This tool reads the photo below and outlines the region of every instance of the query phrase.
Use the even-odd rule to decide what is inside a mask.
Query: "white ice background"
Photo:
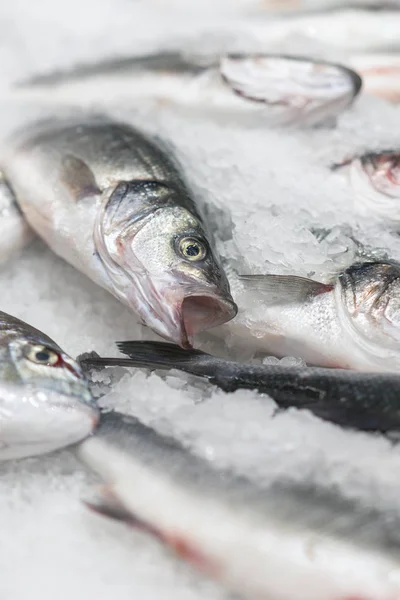
[[[371,219],[362,220],[352,211],[351,191],[345,178],[329,170],[330,165],[358,152],[399,146],[399,109],[380,100],[362,96],[352,109],[339,118],[337,127],[300,131],[269,130],[257,122],[251,127],[232,122],[220,122],[165,107],[112,106],[110,113],[166,140],[173,148],[197,197],[208,204],[219,225],[219,248],[232,267],[243,272],[280,272],[326,278],[355,258],[349,240],[340,233],[333,244],[318,243],[309,228],[351,224],[364,244],[386,248],[392,258],[400,259],[400,238]],[[0,598],[10,600],[49,599],[180,600],[212,600],[229,597],[145,534],[89,513],[80,500],[90,496],[94,484],[69,450],[45,457],[0,465]],[[308,480],[378,505],[399,508],[400,450],[380,436],[348,432],[295,409],[275,416],[273,401],[247,390],[227,395],[194,378],[174,372],[163,375],[117,369],[110,371],[115,384],[102,403],[136,415],[159,431],[172,434],[217,466],[228,466],[258,481],[285,477]],[[192,17],[189,10],[182,19],[173,9],[133,0],[69,0],[63,4],[49,1],[14,0],[0,7],[0,58],[2,87],[26,76],[110,56],[171,48],[184,41],[196,49],[196,39],[202,39],[201,51],[205,50],[207,15]],[[0,271],[0,308],[43,330],[73,356],[92,349],[104,355],[116,354],[115,339],[157,339],[149,330],[136,324],[134,315],[37,241]],[[219,334],[202,335],[202,348],[237,358],[244,358],[227,325]],[[0,114],[1,135],[30,117],[33,110],[3,102]],[[316,48],[315,42],[295,37],[283,41],[276,51],[302,48],[328,55],[336,53],[332,48]],[[248,297],[239,297],[242,320],[256,309]],[[223,13],[211,22],[214,29],[225,24]],[[231,342],[229,352],[223,347],[224,335]],[[101,386],[109,375],[99,375]]]

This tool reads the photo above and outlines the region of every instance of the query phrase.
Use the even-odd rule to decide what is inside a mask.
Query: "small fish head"
[[[345,313],[355,332],[370,343],[390,351],[391,355],[400,358],[400,265],[393,262],[372,262],[352,265],[339,277],[339,284]]]
[[[78,364],[47,337],[10,335],[6,344],[2,345],[0,357],[0,369],[2,382],[0,390],[0,422],[1,420],[0,460],[36,455],[64,447],[81,440],[90,434],[97,425],[99,418],[99,411],[90,393],[88,385]]]
[[[354,201],[357,209],[368,216],[375,215],[386,220],[390,219],[396,221],[400,221],[400,151],[389,150],[376,153],[368,153],[362,156],[353,158],[344,162],[342,166],[348,166],[349,180],[354,192]]]
[[[199,332],[221,324],[236,316],[237,308],[231,296],[228,280],[215,254],[198,218],[182,206],[173,205],[161,208],[144,218],[138,227],[136,223],[126,228],[114,246],[116,253],[112,256],[120,265],[127,276],[124,285],[125,302],[136,310],[147,324],[162,336],[185,347],[191,347],[193,336]]]

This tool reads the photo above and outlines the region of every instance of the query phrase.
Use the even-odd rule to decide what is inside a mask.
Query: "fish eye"
[[[199,261],[205,258],[207,253],[207,249],[204,243],[194,238],[183,238],[179,243],[179,249],[184,258],[190,261]]]
[[[26,353],[26,358],[32,362],[38,364],[44,365],[53,366],[57,364],[60,358],[57,352],[45,346],[41,345],[30,346]]]

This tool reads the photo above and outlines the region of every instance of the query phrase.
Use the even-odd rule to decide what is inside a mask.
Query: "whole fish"
[[[14,194],[5,180],[3,175],[0,171],[0,264],[6,264],[33,239],[34,234],[23,215],[15,200]]]
[[[227,278],[212,247],[212,243],[190,193],[173,162],[160,147],[131,127],[99,117],[90,121],[67,121],[42,123],[10,142],[8,154],[4,159],[4,170],[25,216],[32,227],[48,244],[52,250],[110,292],[138,314],[145,323],[162,336],[190,348],[195,333],[225,322],[235,316],[237,308],[231,297]]]
[[[333,166],[333,170],[346,169],[353,193],[352,197],[356,209],[361,213],[370,217],[375,216],[386,221],[400,222],[399,202],[400,198],[400,151],[391,149],[375,152],[369,152],[361,156],[354,157]]]
[[[82,443],[78,450],[81,459],[99,474],[106,485],[102,497],[87,504],[96,511],[142,528],[157,537],[182,557],[235,592],[249,599],[286,600],[397,600],[400,596],[400,545],[398,515],[368,506],[360,501],[349,501],[334,492],[325,492],[309,485],[284,482],[267,485],[258,485],[229,471],[219,471],[169,438],[163,437],[136,419],[114,413],[104,414],[96,436]]]
[[[392,54],[378,53],[373,54],[368,53],[364,54],[357,54],[350,56],[347,64],[357,71],[362,78],[363,82],[363,92],[386,99],[391,102],[396,104],[400,102],[400,56],[397,52]]]
[[[343,66],[309,58],[284,55],[253,54],[225,55],[218,58],[198,58],[172,52],[114,60],[96,64],[79,66],[69,72],[40,76],[16,86],[16,98],[39,100],[43,102],[97,106],[123,100],[161,103],[194,109],[204,113],[211,112],[220,116],[249,117],[262,124],[277,125],[313,125],[321,123],[339,114],[353,102],[361,87],[361,79],[355,72]]]
[[[96,426],[99,418],[99,411],[89,391],[87,382],[78,363],[64,352],[56,343],[43,333],[20,320],[0,311],[0,460],[5,460],[37,455],[52,451],[80,441],[91,433]]]
[[[322,366],[348,368],[365,371],[398,371],[400,364],[400,265],[393,261],[380,261],[356,263],[341,272],[329,285],[302,277],[273,275],[249,275],[240,277],[247,293],[251,294],[253,305],[230,327],[230,332],[238,343],[242,337],[248,346],[279,356],[299,356],[309,363]]]
[[[271,396],[282,410],[291,407],[309,410],[319,417],[345,427],[368,431],[394,432],[400,430],[400,376],[395,374],[359,373],[341,369],[307,368],[290,367],[279,365],[259,365],[238,363],[213,356],[198,350],[184,350],[172,344],[155,342],[128,341],[118,343],[119,350],[131,358],[103,358],[87,354],[79,363],[85,368],[108,366],[142,367],[153,369],[178,369],[191,374],[206,378],[212,383],[228,393],[240,389],[253,389]]]

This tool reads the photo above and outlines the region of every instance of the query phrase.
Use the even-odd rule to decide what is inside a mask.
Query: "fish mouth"
[[[217,296],[194,293],[184,297],[177,312],[177,326],[179,333],[179,344],[184,348],[192,348],[194,335],[202,331],[216,327],[233,319],[236,315],[238,310],[237,306],[232,299],[222,298]]]

